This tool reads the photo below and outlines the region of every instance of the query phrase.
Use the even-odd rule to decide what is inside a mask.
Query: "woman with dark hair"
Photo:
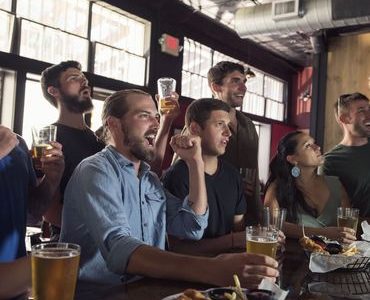
[[[284,136],[280,141],[278,146],[277,153],[270,164],[270,176],[266,184],[265,205],[271,208],[287,208],[287,219],[284,225],[284,233],[289,237],[293,237],[297,238],[302,236],[302,226],[304,224],[306,235],[322,235],[335,240],[346,243],[350,243],[356,239],[354,230],[346,227],[337,227],[336,221],[337,207],[350,207],[349,199],[342,185],[337,177],[318,175],[317,170],[324,160],[319,146],[315,144],[313,138],[301,131],[293,131]]]

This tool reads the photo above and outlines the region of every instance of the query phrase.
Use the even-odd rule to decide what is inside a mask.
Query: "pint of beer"
[[[337,226],[340,227],[345,227],[353,229],[357,234],[358,219],[359,215],[359,209],[354,208],[350,208],[338,207],[337,210]]]
[[[68,243],[50,243],[46,244],[39,244],[32,247],[32,292],[34,300],[73,300],[79,267],[80,251],[80,246]]]
[[[248,226],[250,227],[246,227],[246,249],[247,253],[262,254],[269,256],[276,259],[276,253],[278,245],[278,230],[270,227],[252,226]]]
[[[162,114],[168,113],[170,111],[176,108],[176,104],[171,99],[171,93],[175,91],[176,85],[176,80],[172,78],[166,77],[162,77],[164,78],[159,78],[157,81],[158,88],[159,102],[159,109]]]
[[[55,141],[56,141],[56,137],[57,127],[54,125],[48,125],[50,126],[40,127],[41,128],[36,127],[32,127],[32,148],[31,152],[33,160],[33,163],[36,170],[40,170],[41,168],[41,162],[40,160],[43,154],[45,149],[51,148],[50,142]]]

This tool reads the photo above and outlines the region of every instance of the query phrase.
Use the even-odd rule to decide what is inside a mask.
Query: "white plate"
[[[164,298],[161,300],[174,300],[178,298],[182,293],[178,293],[178,294],[171,295]]]
[[[182,292],[180,293],[179,293],[172,295],[166,297],[161,300],[176,300],[179,296],[183,294]],[[215,288],[212,288],[208,289],[204,291],[198,291],[204,294],[206,294],[210,291],[214,289]],[[229,287],[219,287],[222,288],[231,288]],[[243,288],[243,292],[244,292],[247,290]]]

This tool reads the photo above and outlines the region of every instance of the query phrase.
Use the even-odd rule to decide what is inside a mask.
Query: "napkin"
[[[319,253],[314,253],[316,252],[311,253],[310,258],[309,267],[310,271],[317,273],[324,273],[335,270],[341,268],[346,268],[350,264],[355,263],[359,258],[364,257],[370,257],[370,250],[369,243],[365,241],[356,241],[354,243],[358,250],[358,254],[351,256],[346,256],[338,254],[339,255],[327,255]]]
[[[367,221],[362,221],[361,225],[363,232],[363,234],[361,236],[362,239],[368,241],[370,241],[370,226]]]
[[[280,288],[280,287],[271,281],[265,278],[264,278],[258,287],[260,289],[269,290],[273,292],[275,294],[274,297],[275,300],[284,300],[286,297],[288,293],[289,292],[281,289]]]

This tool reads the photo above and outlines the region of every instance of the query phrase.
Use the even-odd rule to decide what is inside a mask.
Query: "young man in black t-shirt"
[[[196,241],[179,240],[173,237],[168,238],[170,249],[178,252],[202,255],[212,255],[230,251],[235,248],[245,248],[244,216],[246,209],[246,203],[239,173],[231,164],[218,158],[224,153],[231,134],[230,128],[229,105],[219,100],[209,99],[199,99],[190,104],[185,115],[186,125],[191,134],[201,136],[202,156],[205,168],[205,176],[209,209],[208,227],[206,229],[202,240]],[[189,194],[189,185],[188,166],[183,160],[179,160],[167,171],[163,178],[164,187],[178,197],[184,197]]]

